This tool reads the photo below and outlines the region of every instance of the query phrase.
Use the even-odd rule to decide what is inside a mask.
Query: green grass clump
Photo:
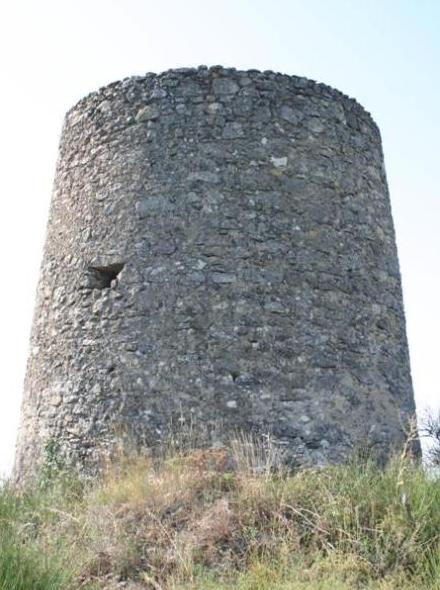
[[[252,441],[242,441],[230,449],[178,452],[159,461],[141,455],[122,457],[107,468],[102,476],[91,482],[82,482],[64,469],[57,474],[44,470],[40,486],[26,492],[15,492],[5,485],[0,492],[0,590],[115,590],[123,584],[131,590],[353,590],[440,590],[440,481],[429,475],[419,463],[397,456],[383,470],[369,461],[354,461],[347,465],[287,473],[277,466],[276,454],[264,451]]]
[[[0,590],[60,590],[67,587],[69,576],[68,572],[59,561],[59,551],[47,551],[45,547],[44,531],[50,520],[45,512],[44,505],[48,498],[39,498],[37,494],[23,496],[13,492],[5,486],[0,490]]]

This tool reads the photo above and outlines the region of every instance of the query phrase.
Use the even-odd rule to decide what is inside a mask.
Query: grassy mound
[[[158,462],[144,456],[123,457],[109,467],[101,478],[86,484],[65,471],[45,479],[35,491],[19,494],[5,484],[0,492],[0,590],[139,590],[143,589],[164,590],[347,590],[358,589],[381,590],[440,589],[440,481],[428,475],[421,466],[398,456],[382,471],[368,461],[320,469],[305,469],[290,475],[276,467],[272,456],[247,440],[229,450],[179,452]]]

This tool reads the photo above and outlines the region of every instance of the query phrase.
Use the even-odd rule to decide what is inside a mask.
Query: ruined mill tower
[[[345,460],[357,445],[366,442],[384,456],[404,439],[404,421],[414,410],[397,253],[379,131],[371,117],[356,101],[331,88],[308,79],[276,73],[200,67],[124,79],[86,97],[67,113],[63,130],[33,328],[15,470],[19,478],[35,473],[48,441],[55,440],[70,460],[87,467],[124,432],[141,445],[156,446],[170,430],[188,422],[206,444],[221,444],[236,430],[271,434],[290,462],[313,464]]]

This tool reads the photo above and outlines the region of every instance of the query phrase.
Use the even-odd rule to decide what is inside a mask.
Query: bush
[[[436,415],[431,414],[426,416],[425,420],[423,421],[421,431],[422,435],[428,439],[428,445],[427,456],[433,466],[440,467],[440,412]]]

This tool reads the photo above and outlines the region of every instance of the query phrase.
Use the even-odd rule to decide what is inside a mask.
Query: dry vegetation
[[[229,449],[177,453],[155,462],[145,456],[122,456],[110,465],[102,478],[92,483],[84,483],[63,470],[45,475],[38,490],[21,496],[5,487],[0,495],[0,590],[140,590],[144,589],[163,590],[347,590],[358,589],[381,590],[440,589],[440,481],[428,476],[421,466],[402,456],[393,459],[385,470],[380,470],[370,461],[353,461],[350,465],[320,469],[305,469],[294,474],[286,474],[278,465],[276,453],[248,440],[241,440]]]

